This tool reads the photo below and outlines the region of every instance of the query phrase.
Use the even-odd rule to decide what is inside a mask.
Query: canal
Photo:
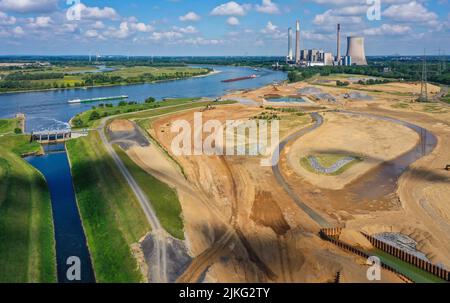
[[[51,197],[53,217],[55,233],[57,274],[58,282],[62,283],[69,282],[75,282],[90,283],[95,282],[95,279],[89,252],[77,205],[68,158],[66,153],[64,144],[58,144],[56,145],[50,145],[45,147],[45,155],[41,156],[28,157],[26,160],[43,174],[47,182]],[[81,280],[77,281],[72,281],[68,279],[67,273],[72,267],[73,263],[67,264],[70,257],[75,257],[79,259],[80,263],[80,268]]]

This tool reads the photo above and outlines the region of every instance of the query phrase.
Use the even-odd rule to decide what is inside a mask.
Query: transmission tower
[[[424,51],[423,63],[422,68],[422,72],[421,89],[421,93],[419,98],[419,102],[428,102],[428,95],[427,76],[427,67],[426,52]]]

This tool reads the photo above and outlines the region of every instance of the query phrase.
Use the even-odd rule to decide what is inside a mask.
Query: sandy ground
[[[226,99],[241,98],[262,104],[265,96],[276,94],[281,96],[296,95],[300,88],[314,86],[336,97],[336,103],[318,101],[319,105],[329,109],[347,109],[397,118],[426,128],[438,138],[438,144],[433,153],[417,161],[397,180],[391,180],[392,192],[363,199],[358,184],[371,179],[382,162],[396,157],[412,148],[418,141],[417,134],[405,127],[372,119],[352,117],[334,113],[324,113],[326,120],[323,126],[288,146],[281,156],[281,171],[291,186],[307,205],[338,225],[346,224],[342,240],[367,248],[371,246],[358,232],[363,231],[372,234],[388,231],[405,233],[418,242],[418,248],[432,261],[450,267],[450,174],[443,169],[450,161],[450,106],[440,105],[443,109],[436,111],[412,102],[421,86],[399,83],[365,87],[383,92],[366,92],[373,97],[372,101],[349,101],[341,96],[352,88],[336,88],[308,83],[264,87],[253,91],[235,93],[222,97]],[[178,282],[333,282],[339,271],[343,282],[367,282],[365,261],[321,240],[317,235],[319,226],[297,206],[277,183],[270,168],[261,167],[258,157],[239,156],[169,156],[154,144],[150,146],[134,146],[127,152],[135,162],[151,174],[175,188],[182,204],[186,239],[192,262],[179,277]],[[343,174],[335,177],[314,175],[299,167],[299,156],[317,151],[353,153],[365,157],[365,161],[355,165]],[[148,132],[168,151],[175,135],[169,131],[173,120],[184,119],[193,124],[193,111],[155,119]],[[204,112],[204,119],[249,119],[264,110],[254,106],[231,105]],[[296,123],[292,120],[282,125],[281,136],[285,136],[308,124],[308,120]],[[402,282],[397,276],[383,271],[383,282]],[[377,193],[377,188],[368,188],[367,194]],[[126,122],[114,126],[121,132]],[[408,107],[395,107],[400,102],[408,103]],[[438,89],[430,85],[433,94]]]
[[[288,153],[288,160],[289,164],[297,174],[303,177],[308,182],[320,188],[324,188],[338,190],[342,189],[347,185],[383,162],[391,160],[413,148],[419,142],[419,136],[413,131],[405,127],[389,122],[381,121],[365,117],[355,117],[343,114],[329,113],[324,113],[325,123],[316,131],[305,136],[290,147]],[[319,154],[339,154],[345,156],[356,156],[361,157],[363,161],[353,166],[340,175],[336,176],[324,176],[309,171],[300,164],[300,160],[305,157]]]
[[[293,203],[281,187],[278,187],[270,168],[260,166],[260,159],[256,157],[240,156],[186,156],[174,157],[186,175],[186,180],[175,165],[158,147],[134,147],[129,150],[129,154],[136,163],[158,178],[176,188],[182,205],[186,236],[190,252],[194,259],[183,275],[179,277],[179,282],[333,282],[338,271],[342,273],[344,282],[367,282],[365,275],[367,268],[362,260],[338,250],[332,245],[321,240],[317,235],[319,227]],[[180,119],[184,119],[192,123],[193,111],[155,120],[149,133],[168,150],[174,136],[170,131],[171,122]],[[204,112],[204,119],[247,119],[262,110],[256,108],[250,108],[238,105],[233,105]],[[388,273],[384,274],[384,282],[400,282],[396,276]],[[291,120],[289,126],[294,130]]]

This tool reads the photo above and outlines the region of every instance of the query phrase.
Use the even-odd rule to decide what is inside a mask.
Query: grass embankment
[[[15,129],[19,127],[18,119],[0,119],[0,135],[9,133],[13,133],[15,130]]]
[[[160,181],[142,169],[130,159],[124,151],[118,146],[114,146],[117,153],[129,171],[150,200],[155,210],[157,216],[164,229],[175,238],[184,240],[184,229],[182,217],[182,210],[176,191],[164,183]]]
[[[317,171],[312,167],[308,158],[309,157],[304,157],[300,159],[300,163],[304,168],[313,173],[322,175],[337,176],[343,173],[349,169],[354,165],[362,161],[363,159],[359,157],[351,156],[356,159],[345,165],[339,169],[335,172],[330,174],[324,174]],[[347,155],[327,154],[322,154],[318,155],[314,155],[320,165],[325,168],[328,168],[335,164],[338,161],[348,157]]]
[[[129,113],[133,113],[148,110],[162,108],[166,107],[192,103],[199,100],[198,98],[182,98],[178,99],[167,100],[161,102],[147,103],[142,103],[122,105],[98,107],[81,113],[75,116],[72,120],[72,125],[78,128],[97,127],[99,124],[101,119],[106,117],[124,114]],[[94,117],[93,113],[96,113]]]
[[[399,272],[405,275],[412,280],[417,283],[445,283],[446,281],[419,268],[415,266],[401,260],[385,252],[378,249],[373,249],[370,253],[380,258],[382,262],[390,266],[395,269]]]
[[[87,137],[69,141],[66,145],[71,162],[73,178],[77,197],[77,201],[85,230],[96,276],[98,282],[141,282],[143,278],[138,268],[130,248],[131,244],[138,242],[151,228],[142,210],[131,189],[102,144],[98,133],[94,132]]]
[[[0,138],[0,282],[44,282],[48,283],[56,282],[56,258],[51,203],[46,181],[41,174],[20,157],[21,155],[40,151],[39,144],[29,142],[29,137],[22,135],[9,135]]]

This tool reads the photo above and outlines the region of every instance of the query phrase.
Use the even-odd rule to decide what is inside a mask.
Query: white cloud
[[[48,28],[53,22],[52,18],[48,16],[39,16],[35,18],[31,18],[27,19],[28,25],[29,27],[37,29],[42,28]]]
[[[21,36],[24,35],[25,32],[24,31],[22,27],[20,26],[18,26],[13,29],[13,34],[17,36]]]
[[[93,25],[92,27],[95,29],[101,29],[105,28],[105,24],[101,21],[96,21]]]
[[[112,28],[105,32],[106,36],[115,38],[124,39],[129,37],[137,32],[146,33],[152,32],[155,29],[150,25],[142,23],[134,22],[122,21],[124,22],[121,22],[118,29]]]
[[[227,24],[232,26],[236,26],[240,24],[240,22],[238,18],[234,17],[229,17],[227,20]]]
[[[273,3],[272,0],[262,0],[262,5],[256,5],[256,11],[261,13],[272,14],[279,14],[280,12],[280,10],[277,4]]]
[[[314,25],[333,25],[333,26],[338,23],[345,24],[359,24],[363,22],[363,17],[359,16],[354,16],[346,14],[340,14],[343,12],[339,10],[340,9],[336,10],[330,9],[321,14],[316,15],[313,20]]]
[[[250,7],[247,5],[241,5],[233,1],[226,3],[218,6],[211,11],[211,15],[222,16],[245,16]]]
[[[84,35],[89,38],[97,38],[99,35],[98,31],[96,30],[87,30]]]
[[[198,33],[198,30],[193,26],[182,27],[178,27],[174,26],[173,29],[181,33],[188,34],[193,34]]]
[[[110,7],[98,8],[100,7],[89,7],[85,5],[81,3],[73,7],[74,11],[79,11],[81,14],[81,18],[83,19],[87,19],[98,20],[105,19],[114,20],[118,18],[119,16],[115,9]]]
[[[412,32],[412,28],[410,26],[404,25],[392,24],[394,25],[388,24],[383,24],[383,25],[377,28],[373,28],[365,29],[363,32],[364,35],[373,36],[387,35],[391,36],[402,35],[408,34]]]
[[[431,12],[421,4],[415,1],[404,4],[392,5],[385,10],[381,16],[386,17],[396,21],[409,22],[429,22],[436,21],[438,18],[437,13]]]
[[[194,12],[190,12],[183,16],[181,16],[180,15],[179,20],[185,22],[191,21],[192,22],[198,21],[202,18],[199,15]]]
[[[5,13],[0,11],[0,25],[14,25],[16,22],[17,21],[15,17],[13,16],[9,16]]]
[[[261,30],[261,33],[265,34],[268,38],[277,39],[282,39],[287,38],[287,34],[285,32],[281,32],[278,26],[274,25],[271,21],[269,21],[266,26],[266,27]]]
[[[0,0],[0,8],[6,10],[19,13],[40,13],[53,11],[57,9],[58,0]]]
[[[194,45],[219,45],[224,43],[224,41],[223,40],[215,39],[206,39],[202,37],[196,37],[198,38],[193,38],[181,40],[180,43]]]
[[[150,39],[155,41],[168,40],[172,40],[178,38],[182,38],[183,36],[184,35],[179,32],[175,31],[168,31],[164,32],[153,32],[151,36],[150,35]]]

